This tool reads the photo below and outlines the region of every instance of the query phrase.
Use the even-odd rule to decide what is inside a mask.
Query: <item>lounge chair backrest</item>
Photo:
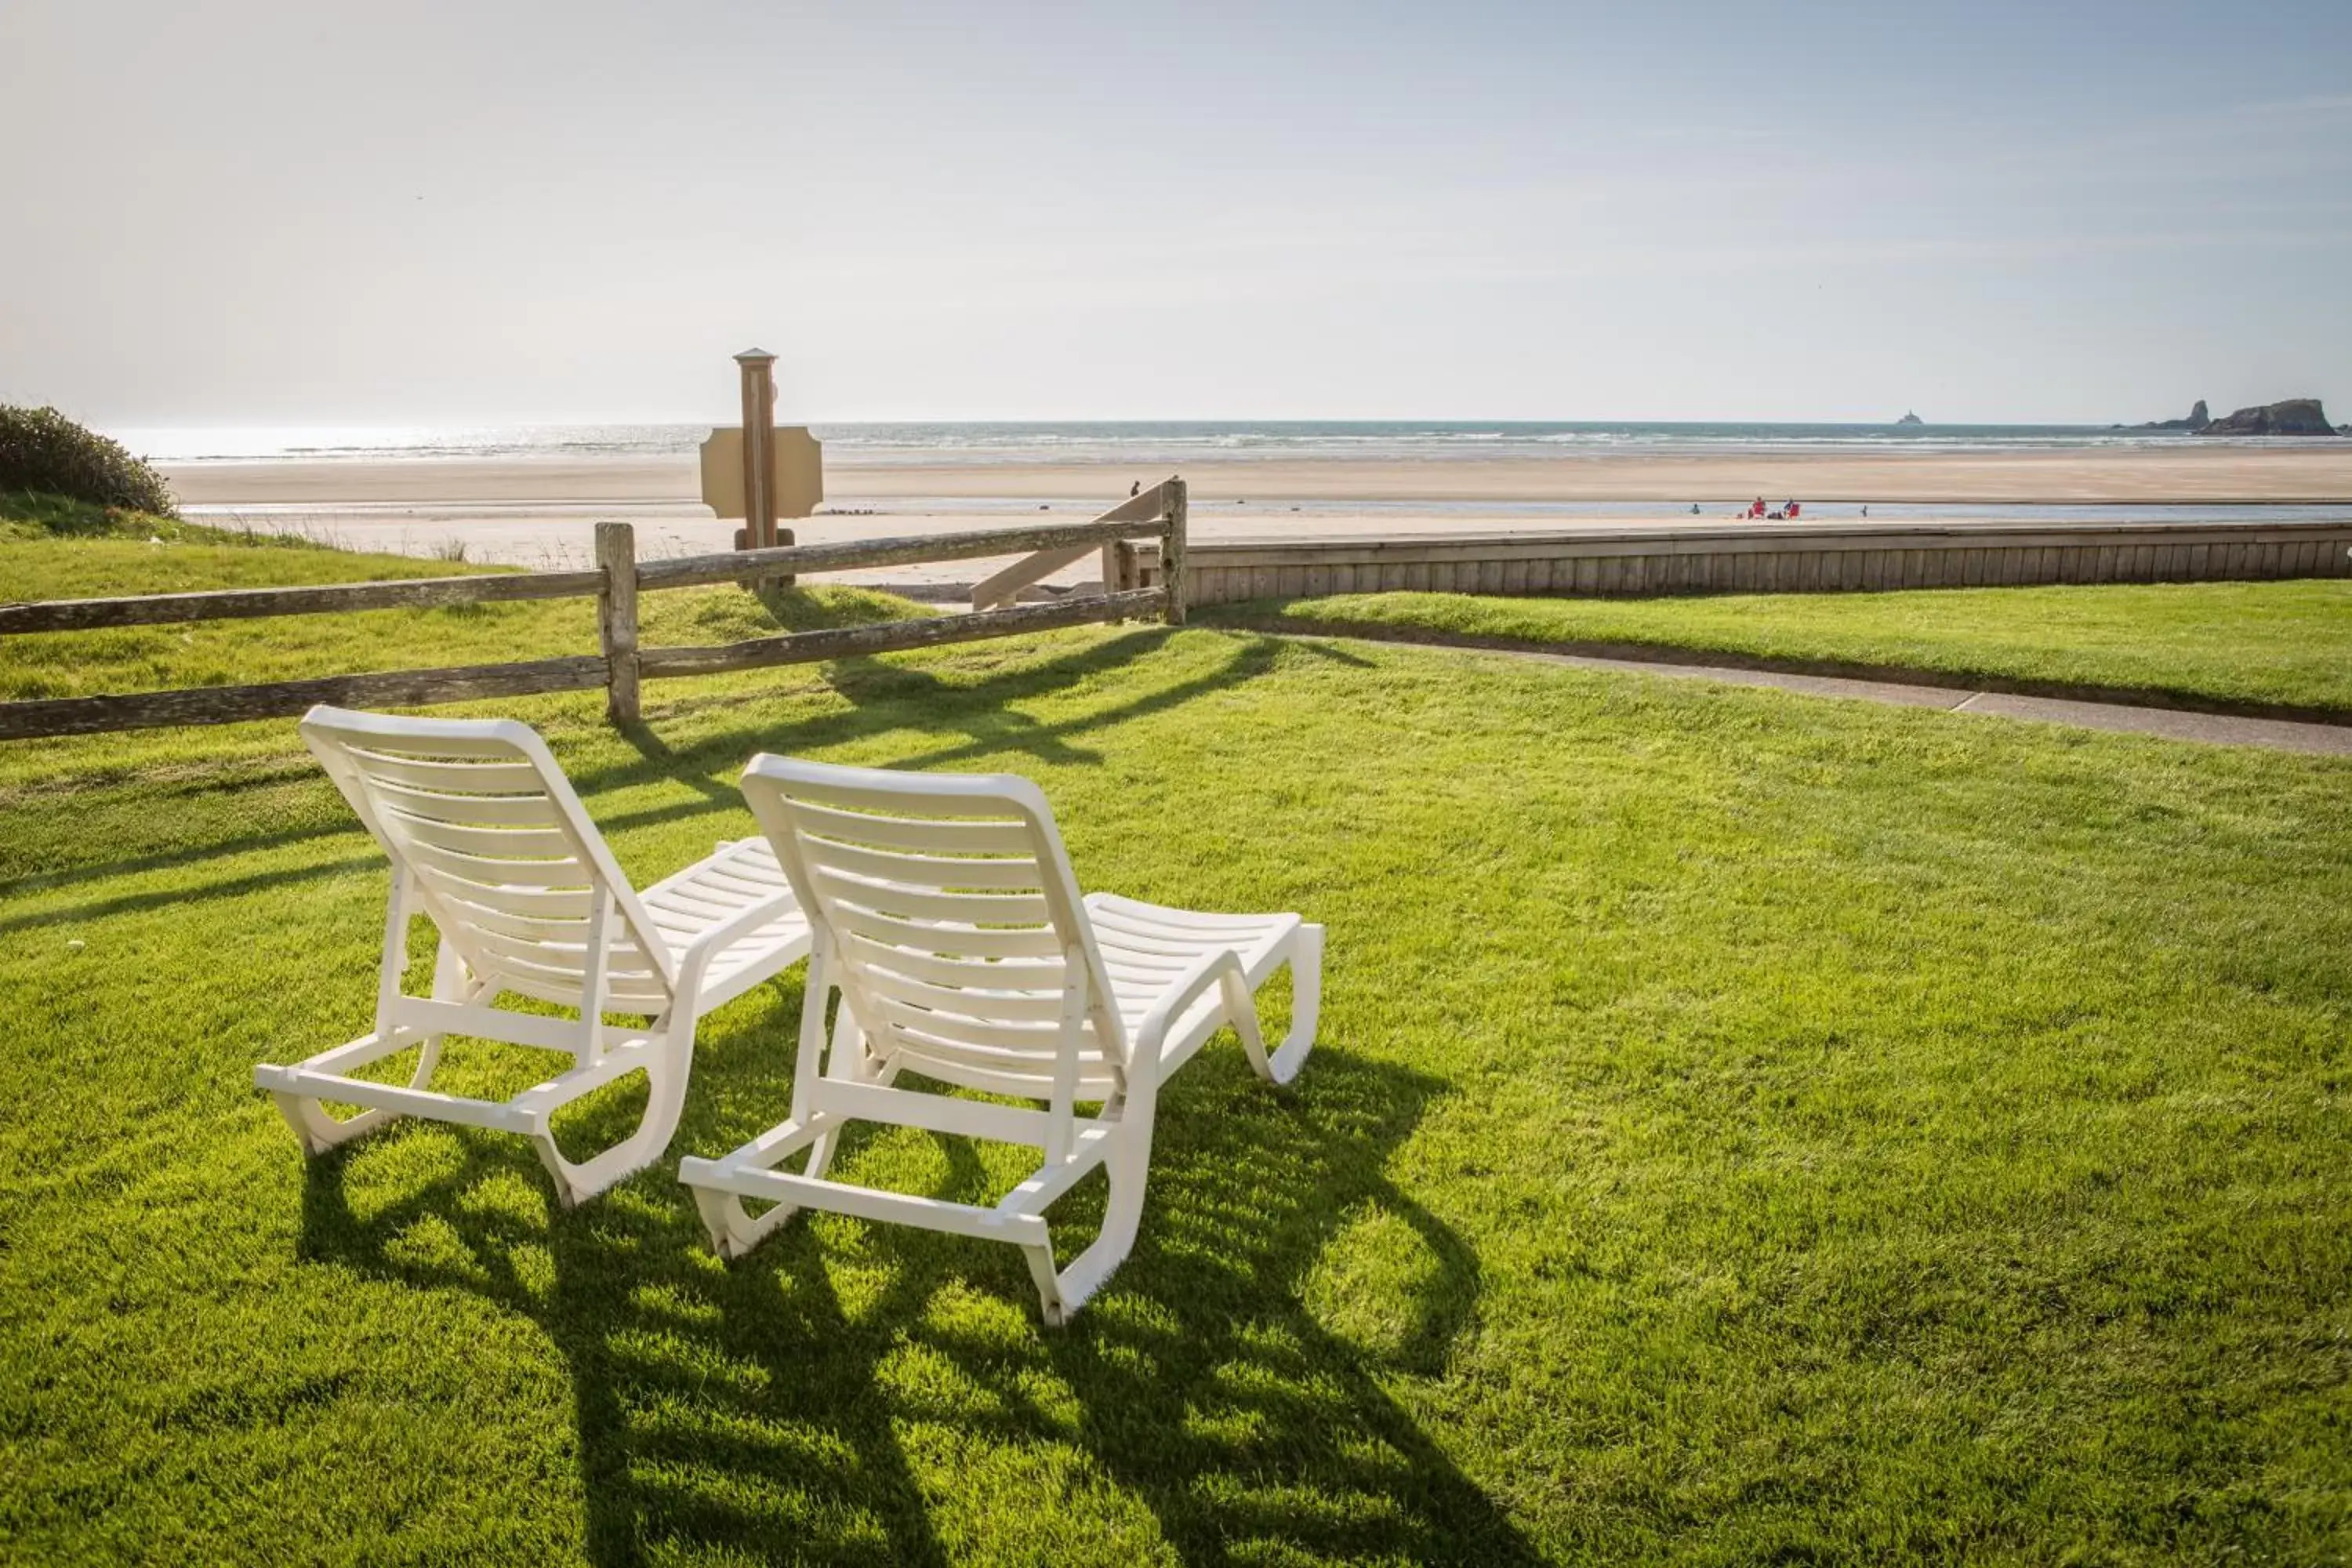
[[[1123,1085],[1128,1046],[1091,924],[1045,798],[1034,784],[1014,775],[935,775],[831,765],[761,754],[748,766],[741,785],[830,960],[825,967],[873,1053],[925,1076],[966,1088],[1041,1100],[1103,1100]]]
[[[510,721],[411,719],[320,707],[308,713],[299,726],[305,742],[416,894],[422,907],[476,977],[527,996],[587,1010],[602,950],[601,1009],[657,1015],[669,1005],[675,976],[674,958],[543,742],[528,726]]]

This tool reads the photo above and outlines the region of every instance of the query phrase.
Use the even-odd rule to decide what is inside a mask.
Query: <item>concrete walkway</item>
[[[1520,659],[1606,672],[1708,680],[1736,685],[1763,687],[1807,695],[2053,723],[2182,741],[2262,747],[2314,754],[2352,756],[2352,726],[2242,717],[1881,681],[1833,678],[1689,663],[1654,662],[1415,641],[1410,647],[1445,648],[1456,653]]]

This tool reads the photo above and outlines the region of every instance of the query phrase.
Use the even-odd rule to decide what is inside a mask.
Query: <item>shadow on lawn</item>
[[[472,1197],[484,1184],[545,1185],[527,1152],[494,1135],[463,1135],[463,1167],[361,1219],[344,1201],[344,1155],[314,1163],[305,1192],[304,1253],[414,1287],[474,1290],[541,1323],[565,1357],[574,1384],[589,1556],[603,1565],[634,1562],[652,1549],[755,1561],[945,1562],[940,1521],[1021,1535],[1039,1498],[1137,1539],[1139,1503],[1186,1563],[1294,1552],[1494,1563],[1536,1561],[1517,1531],[1382,1388],[1381,1377],[1433,1370],[1475,1302],[1476,1263],[1458,1239],[1386,1182],[1383,1164],[1443,1087],[1436,1079],[1325,1051],[1290,1095],[1268,1095],[1225,1041],[1179,1079],[1163,1106],[1143,1236],[1106,1293],[1062,1331],[1042,1326],[1026,1271],[1014,1248],[890,1227],[795,1221],[743,1262],[723,1266],[709,1254],[689,1196],[658,1168],[578,1212],[540,1218]],[[1301,1304],[1306,1277],[1347,1217],[1370,1204],[1408,1218],[1433,1257],[1405,1354],[1387,1363],[1333,1336]],[[719,1148],[769,1120],[785,1098],[790,1064],[753,1060],[740,1029],[700,1077],[703,1125],[684,1146]],[[970,1145],[940,1140],[935,1192],[969,1200],[985,1182]],[[403,1237],[419,1225],[462,1240],[465,1260],[425,1264]],[[1075,1246],[1090,1235],[1100,1204],[1083,1188],[1056,1215]],[[553,1255],[551,1286],[525,1264],[543,1246]],[[797,1006],[767,1016],[757,1031],[769,1038]]]
[[[607,834],[740,805],[733,777],[754,752],[815,751],[895,730],[959,737],[892,760],[893,766],[942,766],[1010,752],[1055,763],[1095,763],[1095,753],[1069,743],[1072,737],[1173,707],[1219,688],[1255,678],[1269,670],[1284,645],[1270,637],[1235,638],[1234,653],[1216,670],[1064,720],[1044,722],[1005,708],[1009,702],[1045,696],[1115,672],[1165,643],[1167,630],[1154,626],[1129,632],[1066,655],[961,683],[928,669],[860,659],[821,666],[822,678],[851,704],[847,710],[790,724],[751,718],[675,749],[648,723],[631,724],[620,732],[637,755],[615,764],[578,769],[570,775],[583,795],[663,782],[680,784],[702,797],[596,817]],[[54,908],[0,920],[0,931],[78,922],[165,905],[243,894],[382,864],[369,857],[334,858],[217,881]],[[340,820],[332,825],[252,834],[153,855],[43,873],[0,886],[0,890],[39,890],[351,835],[357,839],[359,826]],[[677,702],[656,717],[751,705],[757,700],[738,696]],[[1298,645],[1316,656],[1349,659],[1337,651]]]

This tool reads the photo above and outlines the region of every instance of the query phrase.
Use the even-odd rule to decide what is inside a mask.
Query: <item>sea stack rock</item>
[[[2215,436],[2332,436],[2338,433],[2326,417],[2320,400],[2314,398],[2297,398],[2242,409],[2205,426],[2198,434]]]
[[[1902,417],[1895,422],[1899,426],[1918,426],[1924,424],[1922,418],[1914,412],[1907,412]]]
[[[2186,419],[2181,419],[2148,422],[2137,427],[2145,430],[2198,432],[2205,428],[2210,422],[2207,403],[2199,398]]]

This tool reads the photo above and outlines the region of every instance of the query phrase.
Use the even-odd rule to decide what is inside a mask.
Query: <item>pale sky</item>
[[[0,402],[50,403],[110,426],[402,425],[732,417],[732,352],[755,342],[777,353],[784,418],[1886,418],[1912,407],[1932,421],[2134,421],[2307,394],[2352,418],[2352,3],[1912,4],[1420,5],[705,4],[0,0]]]

